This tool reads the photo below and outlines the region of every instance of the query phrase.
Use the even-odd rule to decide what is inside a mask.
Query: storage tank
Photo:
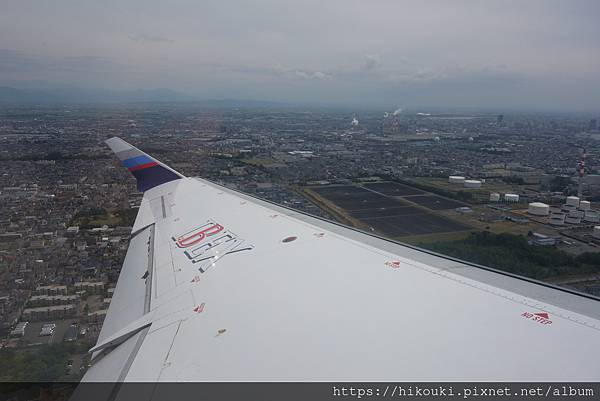
[[[519,200],[519,196],[518,194],[514,194],[508,193],[504,195],[504,200],[507,202],[518,202]]]
[[[498,193],[490,193],[490,201],[493,202],[498,202],[500,199],[500,194]]]
[[[580,209],[584,211],[590,210],[591,208],[591,202],[589,201],[580,201],[579,206]]]
[[[528,213],[533,215],[540,216],[545,216],[549,215],[549,205],[544,203],[538,202],[532,202],[534,203],[529,203],[528,208]]]
[[[593,238],[598,239],[600,239],[600,226],[595,226],[593,229]]]
[[[579,197],[574,196],[570,196],[566,198],[566,205],[575,206],[575,207],[579,207],[580,200]]]
[[[480,180],[465,180],[464,183],[464,187],[467,188],[481,188],[482,184]]]
[[[465,177],[463,176],[449,176],[449,183],[458,184],[463,184],[465,181]]]
[[[549,219],[549,224],[557,226],[561,226],[564,225],[565,221],[565,215],[561,213],[554,213],[556,214],[552,214]]]
[[[572,224],[580,224],[581,222],[581,218],[576,214],[571,213],[565,217],[565,223]]]
[[[577,209],[577,207],[573,205],[567,204],[563,204],[561,208],[562,211],[568,213]]]

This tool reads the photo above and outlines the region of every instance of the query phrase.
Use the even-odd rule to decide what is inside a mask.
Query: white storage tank
[[[465,180],[464,183],[464,187],[467,188],[481,188],[482,184],[483,183],[479,180]]]
[[[584,211],[590,210],[591,208],[591,202],[589,201],[580,201],[579,206],[580,209]]]
[[[529,203],[528,208],[528,213],[533,215],[540,216],[545,216],[549,215],[549,205],[544,203],[538,202],[532,202],[534,203]]]
[[[498,202],[500,199],[500,194],[498,193],[490,193],[490,201],[493,202]]]
[[[598,239],[600,239],[600,226],[595,226],[593,229],[593,238]]]
[[[465,177],[463,176],[449,176],[449,183],[458,184],[464,184],[465,180]]]
[[[580,200],[579,197],[574,196],[570,196],[566,198],[566,205],[575,206],[575,207],[579,207]]]
[[[552,214],[549,219],[549,224],[557,226],[561,226],[564,225],[565,221],[565,215],[561,213],[555,213],[557,214]]]
[[[504,195],[504,200],[507,202],[518,202],[519,200],[519,196],[518,194],[514,194],[508,193]]]

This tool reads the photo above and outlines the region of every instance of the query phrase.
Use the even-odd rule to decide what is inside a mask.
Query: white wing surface
[[[600,328],[598,300],[432,254],[252,198],[201,179],[184,177],[165,166],[159,183],[146,188],[116,291],[84,381],[553,381],[600,381]],[[140,156],[132,146],[116,138],[109,140],[111,147]]]

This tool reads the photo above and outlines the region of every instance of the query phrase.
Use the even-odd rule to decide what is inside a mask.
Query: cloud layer
[[[240,98],[380,106],[401,104],[406,105],[594,109],[600,102],[600,3],[595,0],[465,1],[450,2],[438,0],[415,2],[395,0],[361,1],[357,0],[299,1],[258,0],[254,1],[133,0],[100,2],[7,0],[0,17],[0,58],[0,85],[21,87],[46,86],[72,86],[109,89],[168,88],[204,98]]]

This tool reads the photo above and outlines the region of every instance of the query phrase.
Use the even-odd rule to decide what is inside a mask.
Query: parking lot
[[[413,202],[430,209],[435,210],[442,210],[455,209],[460,207],[469,206],[465,204],[458,201],[453,200],[445,198],[435,195],[418,195],[416,196],[411,196],[407,199]]]
[[[389,182],[366,184],[362,187],[351,185],[316,187],[309,188],[314,192],[331,203],[344,210],[347,215],[364,223],[372,230],[390,237],[399,237],[413,235],[450,232],[471,229],[468,226],[435,213],[432,211],[456,208],[465,205],[461,203],[434,195],[427,194],[420,190],[401,184]],[[418,207],[409,202],[413,202],[423,207]]]
[[[388,196],[401,196],[414,195],[425,194],[425,192],[421,190],[405,185],[397,183],[391,182],[382,182],[380,183],[373,183],[365,184],[364,187]]]
[[[23,338],[26,343],[30,345],[39,344],[61,343],[65,333],[70,324],[76,320],[72,318],[71,319],[42,321],[38,322],[30,322],[25,329],[24,337]],[[40,333],[42,326],[47,323],[52,323],[56,324],[53,334],[50,336],[40,336]]]

